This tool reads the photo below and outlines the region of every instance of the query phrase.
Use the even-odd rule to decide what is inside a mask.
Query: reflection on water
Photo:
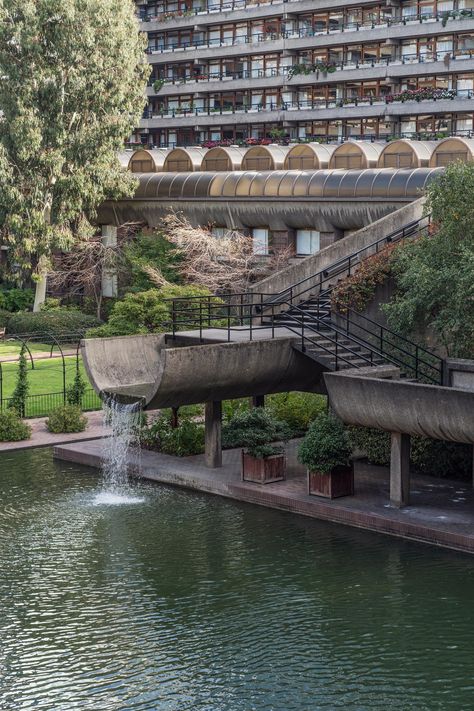
[[[90,505],[98,492],[96,474],[71,464],[53,465],[48,450],[0,456],[0,709],[123,711],[314,711],[320,709],[458,711],[473,708],[474,679],[471,657],[471,612],[474,593],[474,559],[464,556],[190,492],[142,483],[133,494],[144,501],[133,506]]]

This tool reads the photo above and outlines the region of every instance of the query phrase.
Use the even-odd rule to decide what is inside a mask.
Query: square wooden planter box
[[[253,457],[242,450],[242,466],[241,470],[242,476],[242,480],[262,484],[280,481],[285,479],[286,461],[285,454],[278,454],[262,459]]]
[[[331,499],[355,494],[354,493],[354,472],[353,465],[348,466],[338,466],[334,468],[330,474],[325,474],[308,470],[308,494],[315,495]]]

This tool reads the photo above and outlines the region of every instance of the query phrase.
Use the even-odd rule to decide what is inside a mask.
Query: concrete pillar
[[[402,433],[392,432],[391,437],[390,485],[390,500],[392,505],[400,508],[409,504],[410,482],[410,436]]]
[[[250,398],[250,401],[251,407],[265,407],[265,395],[255,395]]]
[[[115,270],[103,270],[102,277],[102,295],[105,297],[118,297],[118,291],[117,274]],[[101,233],[102,235],[102,241],[105,246],[117,246],[117,228],[113,225],[102,225]]]
[[[217,468],[222,466],[222,445],[221,440],[222,418],[222,405],[221,401],[209,401],[205,403],[205,462],[207,467],[212,468]]]
[[[474,445],[472,445],[472,485],[474,489]]]

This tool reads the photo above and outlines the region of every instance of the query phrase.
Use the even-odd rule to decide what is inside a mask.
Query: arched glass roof
[[[474,139],[468,139],[461,137],[450,137],[442,140],[438,143],[431,156],[430,163],[430,167],[435,167],[444,166],[451,162],[458,160],[466,161],[470,161],[474,160]]]
[[[434,141],[420,141],[404,139],[399,139],[386,144],[379,157],[377,167],[383,168],[404,167],[428,167],[432,153],[438,144]]]
[[[256,171],[175,173],[138,174],[139,185],[134,199],[168,199],[205,198],[214,199],[225,198],[235,199],[290,198],[329,199],[415,199],[433,178],[443,172],[443,168],[417,168],[413,169],[371,169],[359,170],[277,171],[255,172]]]
[[[171,152],[170,149],[163,148],[161,149],[140,149],[134,152],[128,164],[129,169],[133,172],[141,172],[145,171],[150,172],[157,172],[162,170],[167,155]]]
[[[333,169],[340,168],[371,168],[376,166],[380,155],[387,143],[381,142],[355,141],[348,141],[337,146],[331,156],[329,163],[329,168]],[[351,159],[358,159],[359,165],[351,165]]]
[[[231,146],[223,147],[215,147],[208,150],[202,159],[201,168],[202,171],[211,170],[240,170],[243,158],[248,149],[244,147],[236,146]]]
[[[252,170],[257,166],[264,161],[267,163],[269,170],[275,170],[282,169],[284,164],[285,158],[291,148],[290,146],[282,146],[275,144],[270,144],[266,146],[251,146],[246,152],[242,162],[242,170]]]
[[[286,156],[284,162],[284,169],[290,170],[295,169],[307,169],[314,170],[327,168],[329,163],[330,158],[336,147],[335,145],[323,144],[312,142],[304,144],[298,144],[291,147]]]
[[[167,154],[164,162],[163,171],[175,172],[177,168],[179,172],[200,171],[202,160],[208,149],[198,146],[185,148],[174,148]]]

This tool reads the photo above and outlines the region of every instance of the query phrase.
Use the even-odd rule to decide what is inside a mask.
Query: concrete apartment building
[[[152,146],[169,147],[200,144],[210,141],[237,142],[278,136],[292,141],[303,140],[336,141],[351,138],[374,140],[397,136],[428,140],[453,135],[472,137],[474,128],[474,0],[387,0],[383,3],[360,0],[270,0],[266,2],[240,0],[139,0],[138,7],[142,30],[148,34],[148,58],[153,68],[148,87],[148,105],[133,140]]]

